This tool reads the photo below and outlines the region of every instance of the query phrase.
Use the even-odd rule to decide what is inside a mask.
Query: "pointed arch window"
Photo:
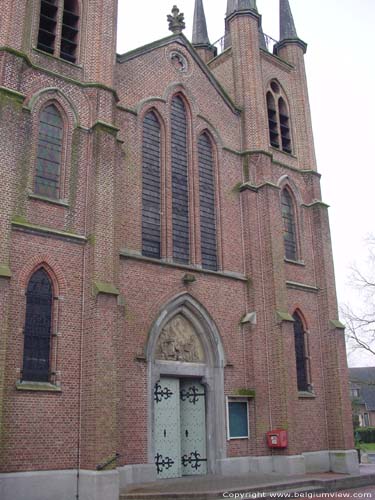
[[[161,164],[161,130],[159,121],[155,113],[152,111],[146,114],[143,123],[143,140],[142,163],[142,253],[146,256],[159,259],[161,255],[161,174],[160,170]]]
[[[51,280],[45,269],[39,268],[31,277],[28,284],[26,295],[26,314],[24,332],[24,348],[23,361],[22,380],[29,381],[48,382],[50,374],[50,356],[52,317],[53,295],[53,289]]]
[[[43,51],[61,58],[70,62],[75,63],[77,59],[77,53],[79,33],[79,25],[80,21],[79,4],[77,0],[41,0],[39,28],[37,48]]]
[[[266,95],[268,118],[270,145],[287,153],[292,154],[292,145],[290,121],[290,115],[286,99],[279,84],[274,79],[270,84],[270,85]]]
[[[288,188],[284,188],[281,193],[281,204],[282,214],[284,229],[284,239],[285,257],[290,260],[297,261],[298,254],[297,251],[297,244],[296,223],[294,202],[291,194]]]
[[[59,199],[63,138],[63,121],[60,112],[54,104],[48,104],[42,111],[40,115],[36,168],[34,188],[35,193],[54,199]]]
[[[202,267],[211,270],[217,271],[217,252],[216,229],[215,198],[214,165],[213,149],[211,141],[207,134],[204,133],[199,136],[198,146],[199,180],[200,202],[200,219],[201,241],[201,249]]]
[[[267,92],[267,105],[268,117],[269,129],[270,143],[274,148],[279,148],[279,129],[277,117],[277,113],[275,104],[275,100],[271,92]]]
[[[171,114],[171,149],[172,171],[172,211],[173,233],[173,257],[176,262],[187,264],[189,261],[190,252],[189,235],[189,206],[188,183],[188,156],[187,133],[187,117],[185,105],[181,97],[177,95],[172,99]]]
[[[293,316],[294,322],[295,353],[296,357],[297,381],[298,391],[311,391],[311,385],[309,379],[309,359],[307,351],[307,347],[306,330],[304,324],[300,315],[296,311]]]

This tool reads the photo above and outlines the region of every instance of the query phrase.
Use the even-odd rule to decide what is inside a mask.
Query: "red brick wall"
[[[342,449],[353,447],[343,334],[330,326],[330,320],[338,319],[327,208],[313,202],[320,199],[320,179],[316,171],[307,89],[301,47],[293,46],[280,52],[293,66],[258,51],[257,21],[245,15],[231,20],[233,49],[211,64],[218,79],[243,110],[242,115],[191,55],[182,37],[140,52],[114,66],[116,2],[90,2],[82,29],[88,31],[90,46],[81,48],[82,69],[24,48],[41,68],[31,67],[23,57],[0,51],[0,85],[22,95],[1,93],[0,104],[2,195],[0,199],[0,265],[10,265],[12,278],[0,278],[0,405],[2,413],[0,465],[3,471],[58,469],[95,466],[119,451],[122,464],[147,462],[147,366],[142,359],[151,326],[164,304],[186,290],[206,309],[218,328],[226,355],[225,394],[230,395],[241,388],[256,389],[256,398],[250,402],[250,439],[229,441],[228,456],[266,455],[265,434],[272,427],[288,428],[290,447],[280,455],[335,448]],[[142,260],[119,252],[141,254],[142,123],[145,112],[155,108],[162,124],[162,251],[164,260],[172,258],[171,225],[170,104],[175,93],[183,95],[188,109],[191,221],[192,263],[200,265],[198,186],[196,141],[203,130],[208,130],[215,145],[215,169],[219,263],[222,273],[236,273],[233,277]],[[45,264],[51,271],[59,297],[54,307],[59,312],[52,349],[61,393],[16,391],[23,359],[23,330],[27,281],[34,267]],[[39,110],[51,99],[61,106],[66,124],[64,204],[52,203],[32,198]],[[272,77],[279,80],[290,106],[294,155],[288,155],[268,146],[265,100],[266,87]],[[276,311],[292,314],[298,307],[307,325],[314,399],[298,397],[292,322],[281,320]],[[281,187],[288,184],[295,198],[300,263],[284,262],[283,231],[279,200]],[[18,2],[15,18],[4,16],[3,42],[21,50],[21,38],[15,34],[13,21],[21,16],[23,2]],[[179,73],[170,62],[170,52],[177,49],[188,60],[187,72]],[[112,284],[120,293],[93,295],[94,281]],[[258,324],[240,326],[242,316],[256,310]],[[115,86],[119,101],[109,89],[81,84],[88,81]],[[184,286],[182,279],[187,271],[196,277],[194,284]],[[285,282],[296,282],[312,288],[292,285]],[[239,188],[246,180],[248,190]]]

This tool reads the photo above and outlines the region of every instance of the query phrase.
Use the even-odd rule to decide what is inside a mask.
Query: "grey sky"
[[[368,233],[375,232],[374,207],[375,168],[372,150],[375,146],[375,99],[371,96],[375,85],[374,42],[375,18],[375,0],[290,0],[298,34],[308,45],[306,60],[315,139],[319,171],[322,175],[323,200],[330,205],[330,216],[339,302],[350,302],[358,300],[349,285],[349,266],[355,261],[360,264],[365,262],[366,250],[363,240]],[[130,0],[119,0],[119,23],[118,52],[123,52],[169,35],[166,17],[175,3],[185,15],[186,25],[185,35],[190,39],[192,27],[194,0],[144,0],[137,2]],[[214,42],[223,35],[226,0],[204,0],[210,40]],[[257,0],[258,8],[262,15],[264,32],[278,39],[278,0]],[[356,355],[348,357],[352,365],[375,364],[375,360]]]

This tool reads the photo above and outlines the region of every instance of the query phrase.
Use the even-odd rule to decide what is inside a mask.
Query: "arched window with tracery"
[[[143,255],[154,258],[161,258],[161,131],[160,124],[155,112],[151,111],[146,114],[143,123],[143,139],[142,162],[142,251]]]
[[[35,178],[34,189],[37,194],[58,200],[60,193],[60,185],[63,138],[63,121],[60,112],[54,104],[48,104],[42,111],[40,115],[37,155]]]
[[[211,270],[217,271],[217,249],[216,226],[215,203],[214,159],[213,153],[213,149],[211,141],[207,134],[203,132],[198,139],[199,186],[200,198],[200,220],[201,242],[201,249],[202,267]]]
[[[37,48],[48,53],[70,62],[75,63],[77,59],[77,53],[79,33],[79,25],[80,19],[79,4],[77,0],[41,0],[38,39]]]
[[[171,149],[172,171],[172,211],[173,233],[173,257],[176,262],[188,264],[190,255],[189,232],[189,204],[188,181],[188,159],[187,114],[185,105],[183,99],[177,95],[172,99],[171,114]]]
[[[274,80],[272,80],[266,95],[269,130],[270,145],[287,153],[292,154],[292,143],[289,108],[288,107],[286,98],[278,82]]]
[[[297,247],[296,221],[294,201],[290,192],[288,188],[285,187],[281,193],[281,203],[282,215],[284,230],[284,239],[285,257],[290,260],[297,261],[298,256]]]
[[[53,288],[51,280],[48,274],[44,268],[39,268],[31,277],[28,284],[26,295],[26,314],[24,332],[24,348],[23,359],[22,380],[29,381],[48,382],[50,375],[50,357],[51,339],[53,296]]]
[[[293,316],[294,322],[295,355],[296,357],[297,381],[298,391],[309,391],[311,387],[309,379],[309,368],[308,363],[309,359],[307,349],[306,329],[299,313],[295,312]]]

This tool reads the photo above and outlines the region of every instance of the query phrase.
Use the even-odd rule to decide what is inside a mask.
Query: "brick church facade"
[[[288,0],[280,0],[280,40],[269,52],[255,0],[228,0],[223,47],[219,54],[208,38],[202,0],[196,0],[192,43],[183,35],[184,19],[175,7],[168,19],[172,35],[123,55],[116,55],[117,0],[18,0],[2,12],[0,23],[0,169],[2,189],[0,203],[0,485],[3,500],[57,500],[78,495],[80,499],[118,499],[119,488],[133,483],[185,475],[262,471],[288,474],[315,471],[355,472],[358,467],[353,442],[343,327],[338,317],[327,205],[322,200],[315,156],[304,62],[306,45],[297,35]]]

